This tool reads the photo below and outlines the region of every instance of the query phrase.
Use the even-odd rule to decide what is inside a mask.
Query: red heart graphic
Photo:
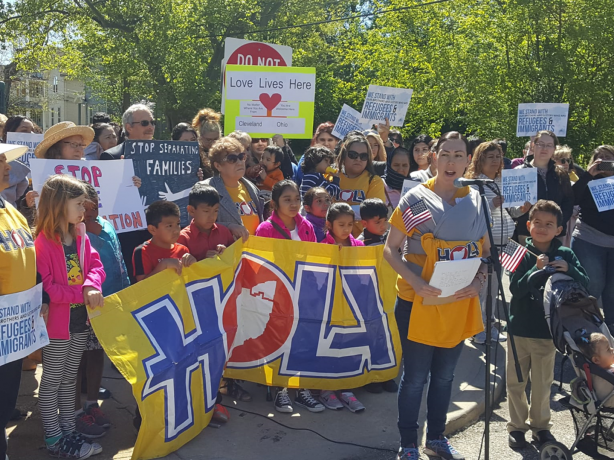
[[[270,112],[280,103],[282,98],[281,94],[277,93],[270,95],[266,93],[262,93],[259,97],[260,102],[263,104],[266,109]]]

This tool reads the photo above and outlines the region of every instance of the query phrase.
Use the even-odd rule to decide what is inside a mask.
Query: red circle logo
[[[451,260],[460,260],[468,258],[468,251],[466,247],[464,246],[455,246],[451,251]]]
[[[11,238],[15,245],[21,249],[25,249],[26,243],[22,236],[15,230],[13,230],[11,234]]]

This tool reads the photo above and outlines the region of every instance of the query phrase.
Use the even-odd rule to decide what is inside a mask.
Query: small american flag
[[[432,216],[426,205],[423,200],[420,200],[415,203],[411,205],[404,211],[403,216],[403,221],[405,225],[406,230],[408,233],[414,228],[420,224],[429,220],[432,219]]]
[[[503,268],[511,272],[515,271],[522,260],[527,251],[526,247],[520,246],[516,241],[510,240],[506,247],[502,252],[500,256],[500,261]]]

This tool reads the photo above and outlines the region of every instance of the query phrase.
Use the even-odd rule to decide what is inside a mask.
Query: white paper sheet
[[[432,286],[442,290],[440,298],[452,296],[458,291],[470,285],[474,278],[481,264],[481,259],[477,258],[470,258],[470,259],[436,262],[434,272],[429,283]]]

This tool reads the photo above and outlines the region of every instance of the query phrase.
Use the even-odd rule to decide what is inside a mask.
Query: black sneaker
[[[63,435],[58,441],[53,444],[49,444],[46,440],[46,447],[49,454],[51,457],[65,458],[77,460],[89,458],[94,452],[94,448],[84,438],[70,435]]]
[[[508,436],[508,444],[510,448],[515,449],[521,449],[528,445],[525,437],[525,433],[521,431],[511,431]]]
[[[389,380],[387,381],[382,383],[382,388],[383,386],[384,391],[391,393],[397,393],[398,391],[398,386],[395,380]]]
[[[540,445],[544,444],[548,442],[556,442],[556,439],[549,430],[542,430],[532,435],[533,440],[539,445]]]
[[[379,394],[383,392],[382,383],[378,382],[373,382],[375,383],[370,383],[368,384],[364,387],[367,392],[374,394]]]
[[[296,397],[294,403],[299,406],[303,407],[311,412],[317,413],[325,410],[325,406],[312,397],[311,391],[307,389],[303,389],[297,391]]]
[[[283,388],[278,390],[275,396],[274,403],[275,408],[278,412],[287,413],[292,413],[293,411],[292,402],[288,394],[287,388]]]

